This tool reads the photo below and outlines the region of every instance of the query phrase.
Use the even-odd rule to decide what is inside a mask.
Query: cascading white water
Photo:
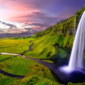
[[[72,72],[73,70],[82,69],[83,69],[83,57],[85,42],[85,10],[82,16],[78,25],[77,31],[75,37],[72,49],[71,56],[70,55],[69,65],[67,66],[61,67],[60,70],[63,71],[64,71],[68,73],[68,72]]]
[[[71,54],[68,68],[70,69],[74,69],[78,68],[82,69],[83,67],[83,58],[84,46],[85,42],[84,44],[85,40],[85,10],[82,16],[78,25],[77,31],[75,37],[72,50]]]

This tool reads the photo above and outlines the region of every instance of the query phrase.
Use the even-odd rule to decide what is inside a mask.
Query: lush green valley
[[[82,8],[82,9],[75,13],[75,15],[71,17],[58,23],[52,27],[50,27],[44,31],[37,33],[32,37],[35,37],[36,39],[32,47],[32,51],[30,52],[25,53],[26,56],[28,56],[36,58],[50,58],[55,55],[58,51],[55,46],[58,46],[63,48],[69,51],[71,51],[73,43],[74,37],[73,33],[74,25],[75,17],[76,15],[76,30],[81,16],[83,12],[85,9],[85,7]]]
[[[82,9],[75,13],[75,15],[67,19],[62,21],[51,27],[50,27],[44,31],[36,33],[35,34],[32,38],[1,38],[0,41],[0,53],[6,53],[4,52],[11,53],[17,53],[19,54],[24,53],[22,54],[28,57],[37,59],[41,59],[46,62],[53,63],[55,62],[51,60],[53,59],[57,59],[55,58],[60,57],[63,59],[66,58],[67,54],[71,51],[73,43],[74,38],[73,31],[75,18],[76,16],[76,30],[81,16],[83,12],[85,9],[85,7],[82,8]],[[40,64],[32,60],[28,60],[20,56],[13,57],[15,56],[11,55],[0,55],[0,69],[12,74],[26,76],[25,78],[21,79],[13,78],[0,74],[0,85],[61,85],[57,80],[57,79],[47,67]],[[31,49],[33,50],[29,51],[28,52],[30,44],[31,45],[32,45]],[[76,85],[75,83],[74,85]]]

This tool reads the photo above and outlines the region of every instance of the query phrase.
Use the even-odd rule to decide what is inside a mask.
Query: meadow
[[[23,79],[19,79],[6,76],[2,74],[0,74],[0,85],[46,85],[44,84],[53,85],[58,84],[60,83],[56,82],[56,80],[50,70],[46,67],[32,60],[29,60],[24,58],[20,56],[8,55],[0,55],[0,69],[6,72],[16,75],[26,76],[27,77]],[[17,38],[3,38],[1,39],[0,40],[0,54],[1,52],[14,53],[22,53],[27,50],[29,50],[29,46],[34,42],[35,42],[35,38],[22,38],[24,39],[19,38],[15,39]],[[47,62],[49,62],[54,63],[51,61],[47,60]]]
[[[36,85],[34,84],[39,85],[40,82],[41,84],[42,85],[50,83],[48,84],[51,85],[52,82],[52,85],[58,84],[57,83],[50,70],[46,67],[42,65],[41,65],[38,63],[32,60],[28,60],[20,56],[18,56],[10,59],[8,59],[4,61],[0,62],[0,69],[12,74],[26,76],[24,79],[19,79],[13,78],[6,76],[5,76],[1,74],[0,75],[0,85]],[[43,81],[44,79],[44,83]]]
[[[4,52],[17,53],[21,53],[27,50],[29,50],[29,47],[32,43],[34,39],[35,41],[35,38],[24,38],[26,39],[20,38],[4,38],[0,39],[0,52]]]
[[[5,55],[0,55],[0,61],[2,61],[6,59],[14,57],[11,55],[7,55],[3,56]]]
[[[63,85],[61,84],[57,81],[57,79],[47,67],[40,64],[32,60],[28,59],[26,59],[20,56],[8,55],[0,55],[0,69],[6,72],[16,75],[26,76],[26,77],[22,79],[12,78],[13,77],[6,76],[0,73],[0,85]],[[44,36],[40,38],[11,38],[11,39],[9,38],[5,38],[0,40],[0,53],[3,52],[13,53],[17,53],[19,54],[25,52],[23,51],[29,50],[29,46],[33,43],[34,43],[32,46],[32,50],[27,52],[22,55],[24,55],[28,57],[39,59],[41,59],[41,60],[49,63],[53,63],[55,62],[51,60],[54,59],[54,60],[58,57],[60,57],[62,59],[66,58],[66,57],[68,53],[68,51],[64,48],[60,47],[62,46],[66,44],[67,44],[68,40],[67,41],[67,37],[63,38],[62,37],[60,38],[59,36],[61,35],[57,35],[51,36],[53,35],[48,35],[48,37],[46,38],[47,34],[46,36]],[[61,42],[62,38],[63,40],[65,42]],[[12,48],[16,48],[12,50],[11,50]],[[55,44],[58,43],[57,45]],[[20,51],[19,49],[20,47]],[[25,49],[22,49],[23,48]]]

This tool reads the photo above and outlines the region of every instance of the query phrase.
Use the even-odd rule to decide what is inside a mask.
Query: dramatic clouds
[[[0,25],[3,25],[1,26],[0,27],[3,28],[7,27],[12,29],[13,28],[17,28],[16,25],[15,25],[8,23],[0,21]]]
[[[61,20],[61,17],[56,17],[47,15],[44,13],[36,12],[34,12],[28,15],[21,16],[15,17],[11,19],[13,21],[24,22],[28,24],[28,25],[41,26],[46,26],[46,27],[50,25],[53,25],[55,21],[56,22],[57,22]]]
[[[2,24],[12,27],[17,27],[15,25],[3,22],[2,23]]]
[[[34,26],[31,28],[36,29],[44,29],[57,23],[57,22],[72,16],[73,14],[74,16],[74,13],[80,9],[81,9],[81,7],[85,6],[85,0],[0,0],[0,19],[1,21],[5,21],[8,22],[6,21],[14,22],[23,23],[27,26]],[[12,24],[8,24],[6,25],[10,25]]]

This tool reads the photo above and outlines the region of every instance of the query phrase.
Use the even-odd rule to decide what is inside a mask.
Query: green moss
[[[0,61],[8,58],[13,57],[13,55],[0,55]]]
[[[24,78],[21,82],[20,80],[13,84],[14,85],[61,85],[59,83],[46,78],[41,77],[36,75],[32,76],[28,76],[30,77]]]
[[[6,76],[5,76],[1,74],[0,75],[0,85],[13,85],[11,83],[18,81],[20,79],[13,78]]]

